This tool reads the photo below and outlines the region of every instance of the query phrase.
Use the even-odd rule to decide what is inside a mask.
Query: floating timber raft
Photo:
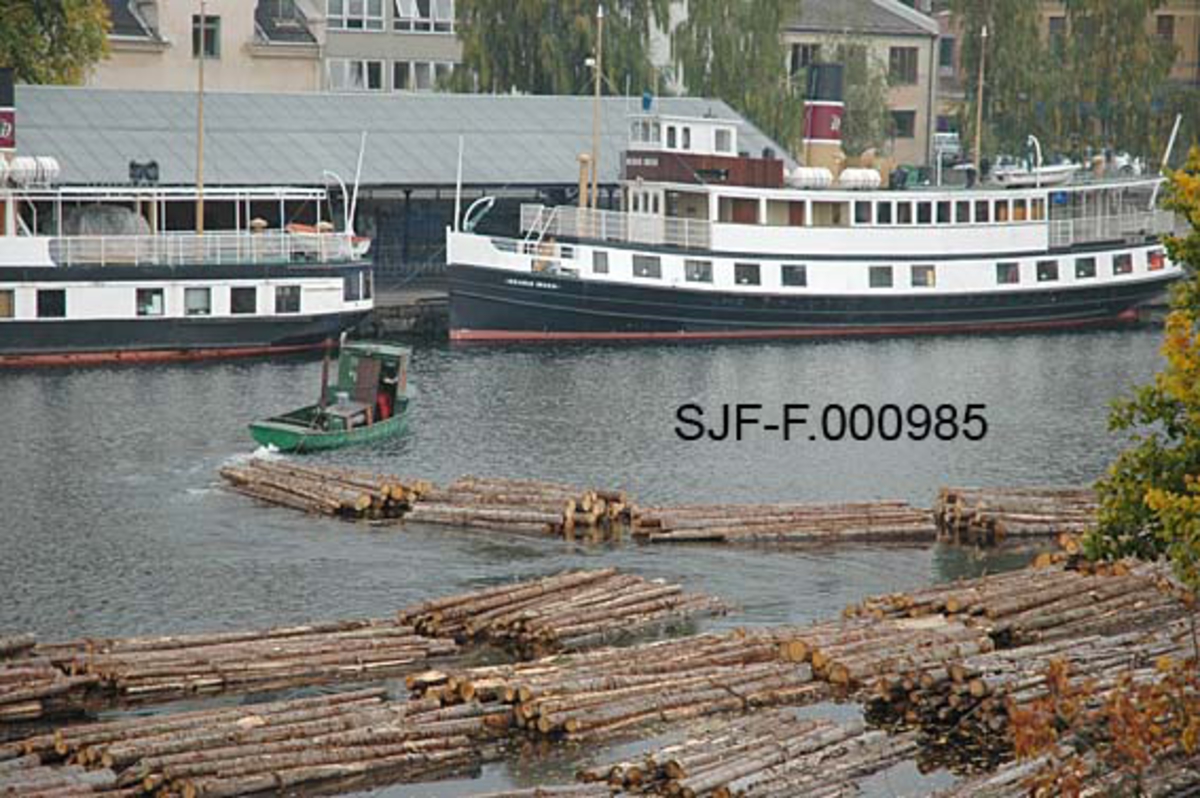
[[[256,458],[243,465],[232,465],[221,468],[220,474],[236,491],[262,501],[308,512],[354,518],[398,518],[407,511],[421,494],[433,488],[429,482],[350,469],[300,464],[293,461]]]
[[[820,543],[853,541],[878,542],[934,541],[937,533],[931,513],[900,501],[878,501],[830,504],[682,505],[644,508],[634,515],[634,537],[653,543],[710,542],[733,543],[777,542]]]
[[[538,657],[552,652],[592,647],[701,614],[723,614],[727,608],[721,601],[701,595],[683,593],[681,586],[622,574],[612,569],[572,572],[532,581],[522,582],[431,601],[400,612],[399,621],[431,636],[450,636],[461,642],[484,641],[508,648],[523,657]]]
[[[1080,487],[978,488],[944,487],[940,490],[934,511],[940,538],[951,542],[984,545],[994,545],[1007,538],[1050,536],[1062,534],[1079,535],[1095,524],[1098,500],[1093,489]]]

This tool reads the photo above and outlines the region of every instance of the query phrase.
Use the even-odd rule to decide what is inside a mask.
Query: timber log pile
[[[516,724],[535,736],[580,741],[604,739],[644,726],[686,720],[721,713],[737,713],[768,706],[799,705],[827,698],[828,686],[814,681],[808,665],[787,661],[777,642],[734,634],[708,634],[623,648],[608,648],[516,664],[473,668],[455,673],[433,671],[409,677],[408,684],[416,698],[436,698],[449,707],[463,701],[482,701],[485,706],[510,706]]]
[[[883,731],[867,730],[861,722],[842,726],[823,719],[799,719],[788,711],[774,711],[718,722],[686,741],[647,754],[641,759],[586,769],[577,775],[583,783],[603,783],[631,794],[666,796],[728,798],[735,796],[843,796],[857,793],[855,779],[878,772],[914,755],[917,745],[915,734],[889,735]]]
[[[643,508],[634,515],[633,536],[652,543],[718,542],[725,543],[789,542],[804,543],[934,541],[937,533],[931,514],[901,501],[875,501],[833,504],[680,505]]]
[[[404,782],[475,770],[483,759],[481,743],[498,738],[509,725],[511,714],[470,703],[444,710],[436,701],[389,702],[383,688],[292,700],[158,716],[146,716],[81,726],[71,726],[0,747],[0,794],[8,770],[41,766],[34,777],[49,785],[68,779],[125,795],[164,794],[189,796],[234,796],[270,791],[288,791],[298,787],[370,779]]]
[[[975,488],[944,487],[940,490],[934,511],[940,538],[952,542],[979,545],[994,545],[1008,538],[1051,536],[1063,534],[1078,535],[1094,525],[1099,501],[1091,488],[1079,487]]]
[[[234,490],[265,502],[313,513],[352,518],[382,519],[399,517],[410,508],[419,496],[432,489],[432,485],[424,480],[407,480],[394,476],[343,468],[299,464],[291,460],[272,460],[257,458],[244,465],[231,465],[221,468],[220,474]]]
[[[592,540],[619,538],[623,528],[628,525],[631,509],[628,498],[623,491],[590,490],[544,481],[465,476],[446,487],[427,491],[405,516],[406,521],[488,529],[521,533],[546,534],[572,539],[576,537]]]
[[[563,650],[575,650],[600,645],[702,614],[722,614],[728,609],[718,599],[684,592],[681,586],[620,573],[614,568],[591,571],[570,572],[430,601],[399,612],[399,622],[425,635],[451,637],[461,642],[487,642],[504,647],[527,659]]]
[[[54,665],[52,661],[37,651],[35,636],[23,635],[0,636],[0,725],[36,720],[77,711],[89,691],[100,682],[100,677],[92,674],[68,675]]]

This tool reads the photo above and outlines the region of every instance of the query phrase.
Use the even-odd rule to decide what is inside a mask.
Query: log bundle
[[[881,542],[932,541],[936,539],[936,529],[930,511],[912,507],[901,500],[829,504],[681,505],[643,508],[634,515],[633,535],[646,542],[659,543],[715,542],[729,543],[789,542],[794,543]]]
[[[1079,535],[1094,525],[1099,501],[1091,488],[1075,487],[973,488],[969,487],[942,487],[934,509],[940,539],[960,543],[982,545],[994,545],[1008,538],[1048,537],[1062,534]]]
[[[721,713],[739,713],[763,707],[806,704],[829,696],[828,686],[814,681],[809,665],[788,661],[778,643],[741,634],[707,634],[623,648],[607,648],[516,664],[473,668],[453,673],[433,671],[408,677],[415,698],[435,698],[448,706],[471,700],[512,708],[515,724],[536,737],[571,740],[604,739],[650,725],[678,722]]]
[[[265,502],[313,513],[350,518],[384,519],[401,517],[423,493],[432,489],[431,484],[423,480],[404,479],[395,476],[344,468],[300,464],[293,461],[256,458],[243,465],[230,465],[222,468],[219,473],[235,491]]]
[[[0,636],[0,727],[78,712],[89,694],[101,681],[99,676],[88,674],[69,675],[37,650],[35,636],[26,634]]]
[[[430,636],[453,637],[461,643],[471,641],[492,643],[506,648],[527,659],[563,650],[574,650],[601,645],[697,616],[725,613],[726,607],[718,599],[684,592],[681,586],[619,573],[614,568],[591,571],[570,572],[430,601],[399,612],[399,622]]]
[[[861,722],[841,726],[825,719],[800,719],[787,710],[777,710],[713,723],[682,743],[661,748],[638,759],[585,769],[577,775],[581,783],[601,783],[633,794],[677,796],[681,798],[784,795],[835,796],[857,794],[856,779],[884,770],[914,754],[917,744],[915,734],[895,735],[865,728]]]
[[[448,486],[427,491],[405,516],[405,521],[535,534],[545,534],[572,539],[603,540],[617,538],[628,524],[631,511],[629,500],[623,491],[585,489],[546,481],[463,476]]]

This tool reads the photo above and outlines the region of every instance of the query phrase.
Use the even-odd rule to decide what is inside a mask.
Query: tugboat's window
[[[898,202],[896,205],[896,216],[897,224],[907,225],[912,223],[912,205],[908,202]]]
[[[960,200],[955,203],[955,221],[959,224],[970,224],[971,220],[970,207],[970,202],[965,200]]]
[[[277,286],[275,290],[275,312],[278,314],[284,314],[299,313],[301,305],[301,286]]]
[[[1008,221],[1008,200],[996,200],[994,203],[994,221],[998,223]]]
[[[892,222],[892,203],[880,201],[876,203],[876,224],[883,225],[890,225]]]
[[[1057,281],[1059,277],[1058,260],[1042,260],[1037,262],[1037,278],[1038,282],[1044,282]]]
[[[1093,257],[1082,257],[1075,260],[1075,275],[1077,279],[1086,279],[1096,277],[1097,272],[1096,265],[1096,259]]]
[[[164,294],[163,289],[136,289],[136,311],[138,316],[162,316],[164,312]]]
[[[1165,256],[1164,251],[1159,249],[1149,251],[1147,256],[1148,268],[1149,271],[1159,271],[1165,269]],[[0,297],[0,316],[2,316],[3,301]]]
[[[1020,280],[1019,264],[1015,262],[1002,262],[997,264],[996,268],[997,278],[997,284],[1003,285],[1010,284],[1018,284]]]
[[[891,266],[871,266],[869,270],[869,286],[872,288],[891,288],[893,285],[893,270]]]
[[[233,287],[230,291],[230,307],[231,313],[236,315],[249,314],[255,314],[257,311],[257,287],[249,286],[251,287]]]
[[[919,202],[917,205],[917,220],[919,224],[930,224],[932,221],[932,210],[930,202]]]
[[[937,204],[937,220],[938,224],[949,224],[951,221],[951,203],[948,201],[939,201]]]
[[[782,285],[786,287],[807,287],[806,265],[783,265],[781,274],[782,280]]]
[[[192,316],[204,316],[211,315],[211,289],[206,287],[190,287],[185,289],[184,299],[185,315]]]
[[[37,318],[66,318],[66,291],[61,289],[37,290]]]
[[[14,318],[15,314],[15,292],[12,290],[0,290],[0,318]]]
[[[735,264],[735,282],[739,285],[761,285],[760,268],[759,264],[741,263]]]
[[[867,201],[855,201],[855,220],[856,224],[871,224],[871,203]]]
[[[691,132],[690,127],[684,126],[682,129],[682,149],[689,150],[691,143]]]
[[[936,287],[936,270],[934,265],[915,265],[911,267],[911,283],[913,288],[932,288]]]
[[[987,200],[978,200],[975,204],[975,223],[987,223],[989,220],[989,205]]]
[[[593,258],[592,271],[596,274],[609,274],[608,253],[605,251],[601,251],[597,250],[593,252]]]
[[[667,126],[667,147],[673,150],[676,146],[676,126]]]
[[[1133,271],[1133,266],[1132,255],[1128,253],[1113,256],[1113,275],[1120,275],[1131,274]]]
[[[657,256],[633,255],[633,272],[635,276],[649,278],[660,279],[662,275],[661,268],[661,259]]]
[[[690,260],[685,260],[685,279],[689,282],[697,282],[710,283],[713,281],[712,270],[712,262],[703,260]]]

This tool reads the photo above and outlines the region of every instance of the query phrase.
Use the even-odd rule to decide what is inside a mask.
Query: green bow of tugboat
[[[251,423],[249,429],[256,442],[283,452],[302,453],[372,442],[402,434],[407,427],[409,405],[412,399],[408,384],[408,368],[411,350],[389,344],[354,342],[342,344],[339,357],[336,382],[330,386],[328,350],[322,369],[322,383],[319,402],[287,413]]]

